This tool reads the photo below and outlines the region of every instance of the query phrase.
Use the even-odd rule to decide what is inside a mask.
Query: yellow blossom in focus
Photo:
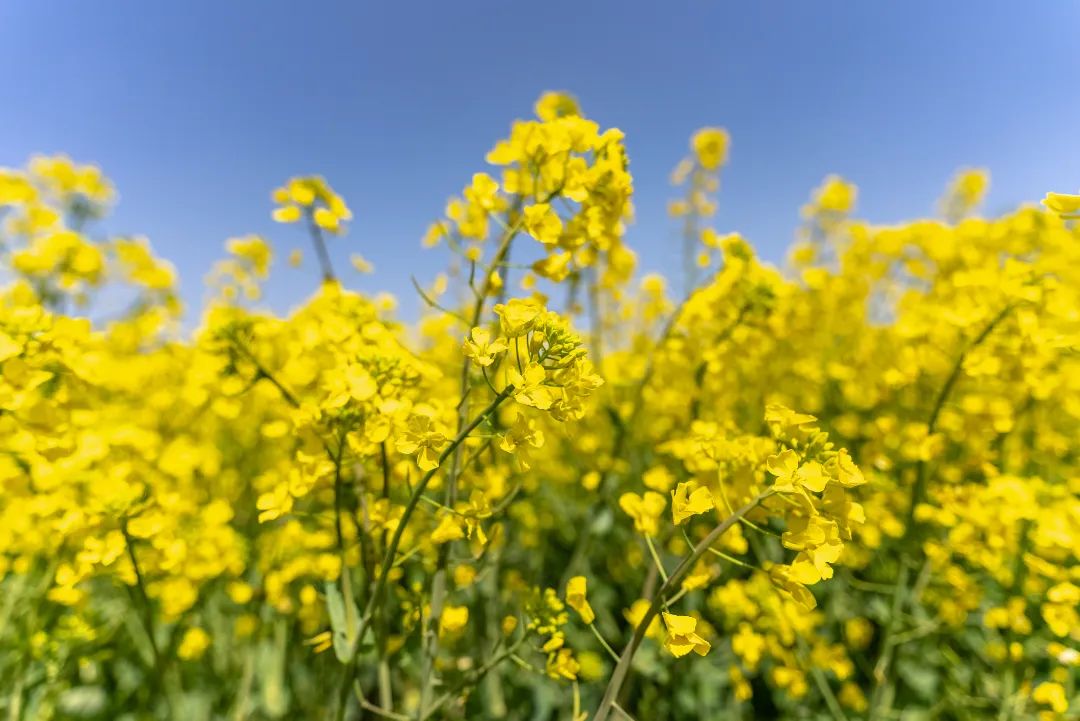
[[[706,655],[711,647],[710,643],[697,634],[696,630],[698,621],[694,617],[675,615],[664,611],[662,615],[667,631],[667,635],[664,642],[664,647],[677,657],[682,657],[692,651],[701,656]]]
[[[576,576],[567,581],[566,598],[567,604],[576,610],[581,616],[584,623],[591,624],[595,619],[595,615],[592,608],[587,599],[586,594],[586,586],[587,582],[585,576]]]

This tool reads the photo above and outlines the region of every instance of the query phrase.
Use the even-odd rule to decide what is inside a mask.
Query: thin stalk
[[[310,234],[320,263],[324,282],[334,282],[336,278],[329,255],[324,237],[321,228],[314,222],[314,214],[309,212],[308,217]]]
[[[648,358],[642,375],[634,386],[630,395],[633,405],[629,416],[624,422],[615,408],[609,408],[609,414],[615,424],[615,435],[612,445],[611,458],[622,458],[626,445],[630,440],[629,436],[644,408],[644,392],[655,374],[657,352],[671,337],[688,304],[701,289],[692,290],[675,309],[666,321]],[[564,586],[577,569],[578,564],[585,553],[591,540],[592,528],[591,524],[585,524],[579,533],[559,585]],[[596,490],[597,500],[586,517],[594,518],[606,504],[605,491],[615,475],[615,469],[608,469],[602,478]],[[726,338],[744,320],[747,308],[741,307],[739,312],[721,335]]]
[[[927,421],[927,436],[933,434],[942,411],[960,377],[967,356],[985,341],[993,331],[1016,308],[1015,304],[1008,304],[988,322],[977,336],[960,351],[949,374],[936,397]],[[928,465],[925,460],[920,460],[917,465],[915,486],[914,484],[907,513],[907,522],[904,539],[914,533],[916,508],[924,501],[927,493]]]
[[[644,534],[646,544],[662,580],[666,583],[668,580],[668,575],[654,545],[651,538],[648,534]]]
[[[420,721],[428,721],[444,705],[467,686],[479,683],[484,677],[505,660],[516,658],[516,652],[528,638],[528,634],[523,634],[521,638],[498,655],[493,657],[479,668],[468,682],[459,685],[441,695],[420,717]]]
[[[433,689],[435,659],[438,653],[438,626],[445,601],[447,566],[452,543],[448,543],[439,548],[436,567],[431,584],[430,612],[423,632],[421,692],[416,718],[421,720],[431,700]],[[520,221],[511,226],[506,226],[495,254],[486,270],[482,290],[475,299],[470,319],[458,316],[469,328],[477,326],[483,316],[488,297],[493,289],[492,273],[508,256],[512,243],[520,228]],[[469,410],[471,358],[464,357],[460,377],[461,402],[458,407],[458,433],[466,426]],[[461,467],[461,445],[454,449],[447,478],[445,497],[445,506],[454,508],[457,496],[457,483]]]
[[[442,465],[464,441],[473,430],[491,416],[498,407],[513,391],[513,386],[507,386],[494,400],[463,429],[440,455],[439,466],[426,472],[414,488],[390,540],[382,561],[374,590],[367,604],[358,629],[357,638],[362,641],[373,612],[385,590],[389,574],[394,564],[396,554],[408,523],[429,483]]]
[[[596,627],[595,622],[589,624],[589,628],[600,643],[607,652],[616,663],[619,661],[619,656],[610,645]]]
[[[800,649],[801,661],[810,671],[817,687],[825,702],[834,721],[848,721],[839,702],[828,683],[827,679],[821,669],[813,665],[809,658],[808,650],[805,641],[801,636],[797,636],[797,641]]]
[[[386,619],[382,609],[377,609],[375,619],[375,634],[379,660],[377,670],[377,681],[380,704],[384,709],[393,709],[393,694],[392,679],[388,660],[386,656],[387,638]],[[386,442],[380,443],[380,462],[382,473],[382,497],[388,500],[390,496],[390,470]],[[387,532],[385,525],[382,531],[380,545],[385,548],[387,541]],[[372,583],[370,577],[366,583]]]
[[[881,707],[886,704],[886,698],[891,689],[890,677],[892,659],[895,647],[895,639],[900,623],[899,617],[903,604],[903,593],[909,574],[909,567],[903,563],[894,589],[889,621],[881,653],[875,665],[873,674],[876,682],[869,709],[868,718],[872,721],[880,717],[885,710]]]
[[[903,593],[910,571],[908,554],[904,554],[894,590],[893,607],[880,655],[875,665],[874,673],[876,684],[871,700],[868,718],[873,721],[889,710],[892,702],[886,698],[894,691],[891,679],[893,657],[896,648],[895,637],[900,631],[899,615],[903,604]],[[1010,303],[991,319],[973,339],[964,345],[954,362],[949,374],[936,396],[927,420],[927,436],[935,432],[940,415],[960,378],[965,360],[972,351],[982,344],[1016,307],[1016,303]],[[926,500],[929,471],[929,464],[920,458],[916,467],[916,480],[913,486],[907,511],[905,530],[902,540],[907,542],[916,535],[918,528],[916,520],[917,508]]]
[[[153,615],[153,610],[147,590],[147,586],[134,549],[134,541],[128,529],[127,519],[122,519],[120,527],[121,532],[125,541],[126,552],[134,572],[139,601],[137,604],[141,621],[150,644],[153,661],[153,670],[159,691],[165,702],[169,718],[173,717],[169,693],[166,684],[166,676],[165,661],[156,639],[156,626]]]
[[[682,561],[668,579],[657,591],[647,611],[638,624],[630,641],[622,653],[610,679],[593,721],[607,721],[616,701],[623,684],[628,676],[633,658],[644,638],[651,621],[659,612],[668,593],[673,590],[713,544],[743,516],[750,512],[765,498],[767,494],[760,494],[714,528]]]

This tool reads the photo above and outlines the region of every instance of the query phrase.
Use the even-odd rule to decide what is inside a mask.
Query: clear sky
[[[986,166],[994,173],[987,210],[1002,211],[1049,190],[1075,191],[1080,184],[1080,5],[1072,0],[847,2],[675,0],[546,0],[537,4],[499,0],[341,2],[80,0],[0,0],[0,165],[19,165],[33,152],[61,152],[101,165],[117,185],[122,199],[106,227],[110,233],[143,233],[180,269],[189,305],[199,306],[203,276],[229,236],[258,232],[273,240],[280,257],[305,242],[298,228],[270,222],[269,190],[292,174],[321,173],[348,200],[356,215],[350,235],[333,243],[339,267],[352,251],[376,263],[376,276],[349,278],[355,287],[399,293],[404,313],[414,309],[408,275],[430,280],[446,258],[419,249],[423,229],[483,164],[483,155],[545,88],[576,93],[588,116],[625,131],[635,178],[638,219],[628,236],[646,270],[679,268],[674,226],[665,218],[669,170],[685,152],[688,135],[703,125],[723,125],[733,134],[732,158],[724,173],[718,231],[741,230],[768,259],[782,259],[809,191],[826,173],[837,172],[860,185],[860,213],[882,223],[926,214],[957,167]],[[281,262],[269,294],[274,307],[285,308],[311,291],[317,274],[309,252],[306,271],[291,271]]]

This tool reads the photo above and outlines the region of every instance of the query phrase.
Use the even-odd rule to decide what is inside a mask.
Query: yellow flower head
[[[210,637],[205,630],[199,627],[193,627],[186,630],[177,649],[177,654],[181,659],[188,660],[196,660],[202,657],[209,646],[211,641]]]
[[[593,610],[586,597],[586,588],[587,582],[585,576],[576,576],[568,580],[566,592],[566,601],[569,606],[577,611],[581,616],[584,623],[591,624],[595,619],[595,615]]]
[[[512,299],[504,304],[499,304],[494,307],[494,312],[501,318],[502,332],[508,338],[514,338],[524,335],[531,330],[535,321],[544,311],[543,306],[533,299]]]
[[[465,606],[446,606],[442,611],[439,621],[439,635],[442,637],[455,634],[461,631],[467,624],[469,617],[469,609]]]
[[[728,147],[730,141],[728,133],[723,128],[703,128],[695,133],[691,140],[691,147],[700,165],[707,170],[717,170],[726,160]]]
[[[678,658],[684,656],[692,651],[701,656],[705,656],[711,648],[711,644],[696,633],[698,620],[693,617],[677,615],[662,611],[662,615],[667,631],[667,635],[664,642],[664,647]]]
[[[463,351],[465,355],[478,365],[484,367],[492,365],[497,355],[507,350],[507,345],[505,340],[501,338],[492,339],[490,330],[484,328],[477,327],[472,329],[470,335],[463,344]]]
[[[535,104],[535,113],[541,121],[550,122],[562,117],[576,116],[581,113],[576,99],[571,95],[564,92],[549,91],[542,94]]]
[[[711,493],[708,488],[701,486],[690,492],[691,483],[679,483],[672,493],[672,512],[675,525],[680,525],[687,519],[695,515],[708,512],[715,509]]]
[[[1080,213],[1080,194],[1076,195],[1047,192],[1041,203],[1052,212],[1065,217],[1072,217]]]
[[[624,493],[619,499],[619,507],[634,520],[635,530],[646,535],[655,536],[659,531],[659,519],[667,504],[665,497],[657,492],[647,491],[643,496],[630,492]]]

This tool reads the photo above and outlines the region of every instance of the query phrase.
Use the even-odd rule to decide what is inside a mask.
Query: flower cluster
[[[991,219],[976,215],[990,178],[982,171],[961,171],[937,205],[941,217],[883,226],[856,217],[856,187],[832,175],[810,196],[798,242],[781,269],[761,259],[744,237],[710,228],[730,138],[718,127],[696,132],[673,178],[685,194],[670,207],[686,237],[686,289],[676,297],[658,274],[632,280],[636,257],[625,243],[633,188],[622,132],[589,121],[571,95],[548,92],[488,155],[488,162],[421,241],[449,251],[447,270],[418,288],[421,317],[401,320],[392,297],[351,291],[335,272],[324,233],[342,234],[352,215],[344,200],[317,176],[293,178],[273,193],[275,221],[306,226],[324,279],[297,308],[281,315],[261,306],[280,239],[253,235],[231,238],[210,274],[202,315],[183,327],[175,271],[142,237],[108,237],[99,225],[116,196],[102,172],[58,155],[0,175],[0,619],[0,710],[12,718],[448,718],[693,719],[728,711],[747,718],[892,717],[1064,719],[1076,714],[1080,652],[1080,200],[1060,193]]]

